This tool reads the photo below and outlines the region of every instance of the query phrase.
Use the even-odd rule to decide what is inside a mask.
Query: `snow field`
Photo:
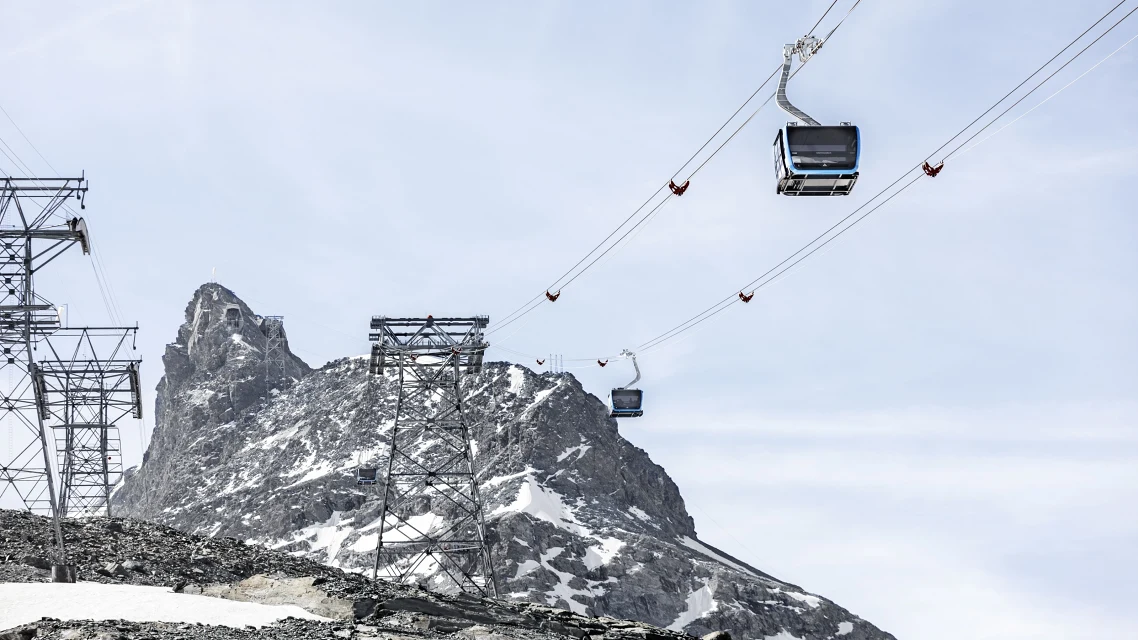
[[[78,582],[74,584],[48,583],[0,583],[0,629],[6,629],[38,621],[42,616],[66,620],[102,620],[123,619],[138,622],[200,623],[241,628],[247,625],[262,627],[288,617],[324,621],[331,621],[293,605],[268,605],[195,595],[173,593],[168,587],[158,587]]]

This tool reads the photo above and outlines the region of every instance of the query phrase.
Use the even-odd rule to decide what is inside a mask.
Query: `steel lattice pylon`
[[[82,327],[60,329],[45,342],[48,353],[43,355],[33,368],[33,382],[43,421],[56,432],[55,442],[61,479],[60,508],[62,516],[95,515],[111,515],[109,495],[123,474],[117,423],[128,416],[140,420],[142,413],[139,368],[141,360],[132,357],[138,327]]]
[[[51,467],[49,443],[32,384],[35,345],[59,328],[59,319],[55,306],[34,292],[33,276],[72,246],[79,243],[85,254],[90,252],[86,228],[83,218],[65,215],[60,211],[71,197],[81,201],[87,190],[85,178],[9,178],[0,178],[0,349],[0,385],[7,383],[0,395],[0,423],[7,432],[7,455],[0,455],[0,500],[11,493],[27,508],[34,511],[51,511],[59,563],[66,560],[58,518],[59,513]]]
[[[286,376],[283,322],[284,318],[280,316],[266,316],[263,320],[262,328],[267,338],[265,355],[266,381],[267,385]]]
[[[424,572],[448,577],[460,590],[494,598],[497,594],[470,443],[470,431],[464,415],[461,376],[480,372],[486,345],[482,333],[489,321],[485,316],[469,318],[428,318],[372,318],[371,374],[382,374],[387,367],[397,368],[400,386],[396,413],[389,444],[388,463],[373,577],[382,577],[403,583]],[[431,510],[446,511],[446,519]]]

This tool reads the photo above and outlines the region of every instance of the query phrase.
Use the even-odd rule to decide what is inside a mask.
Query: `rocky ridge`
[[[418,588],[376,581],[300,557],[227,538],[196,536],[159,524],[119,518],[64,519],[62,527],[70,561],[76,564],[80,581],[172,587],[173,591],[272,604],[294,604],[335,621],[330,623],[289,619],[273,627],[241,630],[170,623],[130,623],[123,621],[47,621],[0,633],[0,639],[22,637],[92,638],[106,632],[113,638],[302,638],[325,637],[378,638],[434,637],[450,634],[474,640],[504,637],[531,640],[570,637],[585,640],[690,640],[688,635],[637,622],[581,616],[568,611],[522,602],[512,602],[428,592]],[[0,509],[0,582],[48,582],[53,538],[49,519],[23,512]],[[32,627],[40,635],[27,635]]]
[[[893,637],[831,602],[771,576],[699,540],[676,484],[644,452],[621,437],[604,404],[569,374],[540,374],[510,363],[487,363],[482,373],[464,382],[492,554],[502,598],[567,609],[576,615],[626,618],[697,635],[725,629],[742,638],[881,640]],[[394,376],[368,378],[366,358],[340,359],[314,371],[289,353],[290,372],[282,379],[266,380],[261,319],[229,290],[212,283],[197,290],[187,309],[185,323],[163,357],[166,373],[159,385],[154,435],[141,468],[130,474],[115,492],[114,505],[119,512],[206,536],[233,536],[350,571],[370,570],[376,545],[382,487],[357,488],[352,477],[357,464],[382,462],[398,389]],[[418,522],[427,529],[446,526],[447,507],[425,498],[415,505]],[[424,588],[446,588],[438,572],[428,565],[419,577]],[[369,383],[378,402],[368,405]],[[437,444],[425,439],[420,445],[426,451]]]

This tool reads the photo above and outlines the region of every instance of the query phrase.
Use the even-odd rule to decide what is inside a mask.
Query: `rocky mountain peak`
[[[507,599],[567,609],[582,615],[609,615],[700,635],[726,629],[739,638],[767,638],[877,640],[891,637],[825,599],[770,576],[699,540],[677,486],[647,454],[624,439],[604,403],[568,374],[536,373],[516,364],[492,362],[462,382],[498,590]],[[260,319],[228,289],[213,284],[200,287],[187,309],[186,321],[164,358],[166,374],[159,386],[155,434],[143,465],[117,489],[113,501],[118,513],[149,519],[195,534],[237,537],[350,571],[371,572],[379,529],[393,527],[380,518],[383,486],[356,486],[353,473],[359,464],[383,465],[399,388],[395,374],[370,376],[366,358],[342,358],[314,371],[289,354],[290,378],[282,384],[265,383]],[[417,527],[425,531],[446,527],[450,516],[446,502],[425,493],[411,506]],[[418,576],[422,587],[441,590],[449,583],[428,562]],[[426,433],[416,447],[427,452],[436,445]]]

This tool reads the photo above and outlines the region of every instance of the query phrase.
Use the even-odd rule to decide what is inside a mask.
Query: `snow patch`
[[[524,371],[519,367],[515,365],[511,365],[507,372],[510,379],[510,386],[508,391],[516,395],[520,394],[524,387],[525,379]]]
[[[682,536],[679,540],[685,546],[705,556],[732,568],[752,576],[759,577],[751,570],[720,555],[696,540],[686,536]]]
[[[541,567],[541,563],[538,562],[531,559],[528,559],[518,565],[515,575],[511,580],[516,580],[530,573],[537,568]]]
[[[687,608],[666,628],[673,631],[683,631],[684,627],[693,622],[718,609],[718,602],[714,599],[715,579],[709,582],[705,581],[701,587],[691,592],[687,598]]]
[[[392,516],[388,518],[384,531],[384,542],[406,542],[420,540],[444,524],[444,518],[431,512],[409,517],[401,521]],[[373,552],[377,546],[379,534],[376,533],[362,536],[348,548],[358,553]],[[379,528],[383,523],[382,519],[378,519],[359,529],[361,533]]]
[[[651,523],[652,521],[651,517],[644,511],[634,506],[628,509],[629,513],[633,516],[643,521]]]
[[[570,582],[576,578],[574,574],[557,570],[548,563],[562,554],[563,548],[555,547],[550,549],[540,557],[540,565],[559,577],[559,583],[549,590],[545,592],[547,604],[552,606],[557,605],[558,601],[563,600],[568,604],[570,610],[581,615],[586,615],[586,605],[574,599],[576,595],[588,597],[592,595],[591,591],[575,589],[569,586]]]
[[[787,591],[786,594],[787,595],[794,599],[805,603],[812,608],[818,608],[820,605],[820,598],[816,596]]]
[[[592,570],[603,565],[609,564],[625,544],[622,540],[612,537],[599,538],[601,544],[588,547],[584,556],[583,561],[588,569]]]
[[[839,623],[837,633],[834,635],[840,636],[848,634],[852,632],[854,627],[853,623],[846,621]]]
[[[491,517],[513,512],[527,513],[539,519],[550,523],[559,528],[581,536],[588,537],[592,535],[591,531],[578,522],[572,509],[564,504],[562,496],[553,490],[543,487],[531,476],[526,476],[526,482],[521,485],[516,499],[512,504],[499,506],[491,513]]]
[[[568,448],[557,457],[556,461],[559,463],[563,461],[575,452],[577,453],[577,457],[573,460],[579,460],[591,447],[591,445],[585,444],[583,440],[581,444],[577,446]]]
[[[169,587],[160,587],[79,582],[74,584],[60,583],[28,583],[0,584],[0,629],[6,629],[38,621],[42,616],[65,620],[108,620],[121,619],[139,622],[199,623],[241,628],[247,625],[264,626],[288,617],[325,621],[331,621],[293,605],[274,606],[196,595],[173,593]]]
[[[331,566],[338,566],[337,556],[344,541],[356,530],[352,527],[345,526],[353,522],[352,518],[341,521],[341,511],[334,511],[330,519],[322,523],[303,528],[290,540],[278,543],[271,548],[279,548],[299,541],[311,539],[309,546],[309,553],[326,549],[327,555],[325,562]]]
[[[528,466],[525,470],[512,474],[501,476],[497,476],[484,482],[481,486],[489,486],[494,487],[514,479],[525,477],[537,472],[537,469]]]

